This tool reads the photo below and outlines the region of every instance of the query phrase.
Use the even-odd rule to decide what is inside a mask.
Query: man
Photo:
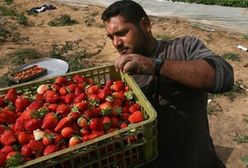
[[[159,152],[157,160],[146,167],[177,168],[221,168],[226,166],[219,160],[214,149],[209,132],[207,113],[207,92],[215,93],[219,93],[231,90],[234,82],[232,67],[222,58],[216,55],[211,51],[198,39],[194,37],[182,37],[167,41],[159,41],[154,38],[151,31],[151,26],[149,18],[141,6],[135,2],[127,0],[113,2],[103,13],[102,18],[107,32],[107,36],[111,39],[114,47],[118,50],[119,54],[115,62],[116,71],[130,72],[158,113],[158,150]]]

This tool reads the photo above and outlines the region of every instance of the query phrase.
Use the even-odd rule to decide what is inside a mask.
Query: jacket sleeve
[[[186,37],[185,41],[186,49],[186,59],[192,60],[190,59],[203,59],[209,63],[215,70],[215,82],[213,88],[212,88],[207,92],[216,93],[220,93],[232,90],[234,82],[234,78],[233,69],[231,65],[223,58],[219,56],[218,56],[205,46],[202,41],[196,38],[192,37]]]

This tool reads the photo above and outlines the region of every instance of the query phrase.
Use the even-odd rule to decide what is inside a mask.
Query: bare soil
[[[68,42],[72,44],[72,48],[67,54],[71,54],[82,51],[86,52],[87,56],[80,61],[86,66],[95,66],[113,63],[117,54],[111,43],[107,38],[105,32],[100,16],[103,8],[96,6],[83,6],[79,7],[62,4],[52,1],[39,0],[35,1],[31,0],[15,0],[11,7],[28,17],[28,26],[20,26],[13,17],[2,17],[0,12],[0,23],[4,23],[1,28],[8,28],[12,27],[12,32],[4,39],[0,39],[0,76],[6,75],[10,70],[14,68],[11,64],[11,59],[10,54],[21,49],[33,49],[42,53],[42,57],[47,57],[53,45],[63,46]],[[241,34],[227,29],[194,23],[178,18],[160,18],[152,17],[153,34],[160,39],[173,38],[186,35],[191,35],[200,38],[205,44],[217,54],[223,56],[229,53],[236,55],[240,60],[228,60],[234,68],[235,76],[235,82],[238,89],[230,93],[219,95],[210,95],[209,104],[209,122],[211,135],[218,154],[228,168],[244,168],[245,164],[239,159],[244,156],[248,156],[248,143],[238,143],[237,139],[248,134],[248,98],[247,94],[248,82],[248,53],[236,48],[240,44],[248,47],[248,40]],[[64,14],[69,15],[80,23],[69,26],[49,27],[48,22]],[[58,9],[43,12],[36,15],[27,15],[26,11],[34,7],[38,7],[48,3],[51,4]],[[13,33],[20,33],[15,42],[13,42]],[[25,62],[31,61],[27,58]]]

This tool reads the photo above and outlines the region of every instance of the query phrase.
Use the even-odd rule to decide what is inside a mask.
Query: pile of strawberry
[[[60,76],[56,78],[54,82],[50,84],[44,84],[39,86],[36,93],[32,93],[31,96],[22,92],[19,94],[15,88],[9,89],[4,95],[0,96],[0,166],[15,166],[26,161],[34,159],[38,157],[52,153],[61,149],[67,148],[100,136],[115,130],[126,127],[132,123],[137,123],[144,120],[144,116],[138,104],[133,99],[133,92],[121,81],[116,81],[108,80],[105,84],[100,86],[94,83],[92,79],[77,74],[69,78]]]

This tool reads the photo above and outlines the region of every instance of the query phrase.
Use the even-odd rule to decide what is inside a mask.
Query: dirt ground
[[[11,7],[29,18],[27,26],[18,25],[16,20],[11,17],[2,17],[0,13],[0,23],[2,23],[2,28],[4,27],[12,30],[6,38],[0,40],[0,76],[6,75],[12,68],[10,54],[21,49],[33,49],[42,53],[45,58],[51,50],[53,45],[63,46],[68,42],[72,45],[73,49],[66,54],[71,54],[82,51],[86,52],[88,55],[81,60],[87,68],[90,64],[95,66],[112,63],[117,53],[112,46],[111,42],[107,39],[103,25],[99,17],[104,8],[93,6],[84,6],[78,7],[65,5],[52,1],[36,0],[38,1],[28,0],[15,0]],[[209,122],[211,134],[218,154],[228,168],[244,168],[245,164],[241,161],[240,157],[248,156],[248,144],[244,137],[248,135],[248,98],[247,93],[248,89],[248,53],[236,48],[240,44],[248,46],[247,34],[246,36],[230,30],[211,26],[194,23],[178,18],[160,18],[152,17],[153,33],[157,38],[167,39],[187,35],[191,35],[199,38],[211,49],[219,55],[224,56],[230,62],[234,69],[235,75],[235,90],[231,92],[221,95],[210,95],[209,104]],[[79,23],[69,26],[49,27],[48,22],[64,14],[69,15]],[[27,15],[26,11],[34,7],[38,7],[48,3],[51,4],[57,9],[43,12],[36,15]],[[13,33],[17,33],[14,42],[13,40]],[[28,57],[24,62],[29,62]]]

